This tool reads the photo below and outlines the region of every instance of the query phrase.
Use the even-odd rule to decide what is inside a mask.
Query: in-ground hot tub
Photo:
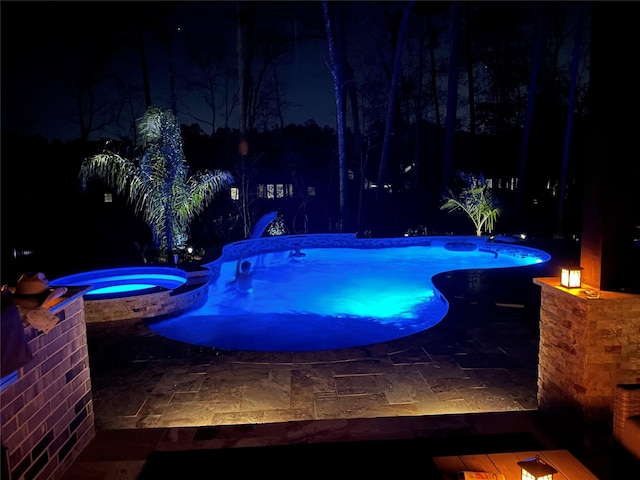
[[[101,322],[133,319],[162,318],[180,314],[202,305],[207,299],[208,274],[202,272],[190,273],[176,268],[152,266],[140,266],[90,271],[58,278],[49,283],[53,286],[85,286],[89,288],[84,295],[86,322]]]

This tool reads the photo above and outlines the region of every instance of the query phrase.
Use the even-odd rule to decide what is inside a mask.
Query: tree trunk
[[[167,262],[171,264],[173,260],[174,245],[172,233],[173,225],[173,214],[169,199],[165,208],[165,231],[167,251]]]
[[[352,114],[354,146],[353,150],[357,156],[358,164],[362,165],[361,158],[363,145],[362,134],[360,124],[360,115],[358,97],[353,69],[349,63],[347,63],[347,81],[351,110]],[[360,231],[363,205],[362,202],[362,196],[359,196],[357,207],[357,214],[356,231]],[[359,191],[363,186],[364,178],[365,178],[363,169],[356,173],[356,177],[359,187]],[[352,221],[348,221],[346,225],[348,229],[351,225]]]
[[[435,51],[436,33],[435,26],[433,28],[432,15],[428,13],[428,45],[430,65],[431,91],[431,95],[434,107],[436,128],[440,129],[442,125],[441,119],[437,85],[437,68]]]
[[[526,177],[527,175],[527,161],[529,145],[533,122],[535,104],[541,53],[542,48],[544,7],[542,2],[537,4],[537,16],[535,46],[532,62],[532,68],[528,92],[528,101],[522,140],[519,165],[519,169],[517,191],[517,217],[520,223],[524,222],[526,217],[525,204],[527,185]],[[521,224],[517,226],[523,230],[525,225]]]
[[[391,138],[394,125],[394,118],[396,97],[401,74],[403,45],[408,26],[410,13],[415,0],[411,0],[407,4],[404,9],[397,40],[394,57],[394,61],[387,110],[384,138],[378,178],[378,185],[376,193],[376,204],[379,206],[386,179],[386,171],[390,150]],[[384,219],[384,215],[378,218]]]
[[[476,124],[474,81],[473,67],[474,63],[471,37],[472,37],[470,29],[471,21],[470,5],[466,4],[465,12],[466,16],[466,30],[465,34],[466,42],[466,61],[467,67],[468,89],[469,115],[469,132],[472,139],[475,136]]]
[[[459,2],[452,2],[451,7],[451,44],[448,78],[447,105],[447,114],[445,122],[445,138],[441,192],[445,194],[452,179],[453,147],[453,141],[456,127],[457,105],[458,75],[458,53],[457,55],[458,43]]]
[[[285,125],[284,115],[283,108],[284,103],[284,99],[280,91],[280,84],[279,79],[277,73],[277,69],[274,65],[273,70],[273,80],[275,99],[275,103],[274,107],[276,111],[276,116],[279,122],[280,130],[283,130]]]
[[[344,95],[343,90],[344,78],[343,63],[338,57],[339,53],[334,41],[334,29],[331,14],[330,16],[328,0],[323,0],[322,3],[328,44],[329,56],[329,63],[334,83],[334,92],[336,103],[336,113],[338,144],[339,174],[339,223],[338,230],[342,231],[345,223],[346,211],[346,151],[345,147],[344,108]]]
[[[239,102],[238,116],[241,141],[245,139],[246,132],[248,124],[249,98],[251,87],[251,33],[255,10],[249,2],[237,1],[237,44],[238,66]]]
[[[418,49],[418,53],[417,82],[416,80],[417,89],[416,94],[417,98],[414,104],[414,123],[413,128],[414,132],[414,136],[413,140],[414,146],[411,176],[412,180],[412,190],[413,196],[412,209],[413,207],[412,217],[415,222],[421,222],[421,213],[424,205],[421,198],[421,189],[417,187],[420,183],[420,171],[422,154],[421,145],[421,130],[423,115],[423,111],[426,103],[422,99],[425,97],[424,92],[424,76],[425,70],[424,57],[424,23],[421,21]]]
[[[172,112],[176,117],[178,116],[177,101],[177,94],[176,89],[174,68],[173,59],[173,32],[169,29],[167,29],[167,45],[168,67],[168,71],[170,83],[170,88],[171,106]]]
[[[240,192],[242,217],[245,237],[250,233],[250,221],[248,207],[248,185],[245,168],[245,157],[249,150],[248,141],[248,120],[251,83],[251,36],[255,11],[251,3],[238,1],[237,6],[237,43],[239,98],[238,112],[239,130],[239,146],[238,150],[241,160],[241,183]]]
[[[140,56],[141,67],[143,80],[143,84],[145,97],[145,103],[146,109],[150,108],[152,104],[147,61],[143,30],[140,19],[138,19],[137,26],[137,32],[139,44]]]
[[[563,234],[563,222],[567,180],[569,165],[570,147],[573,125],[573,113],[575,105],[576,89],[582,37],[582,27],[584,7],[581,3],[578,17],[578,21],[572,59],[569,97],[568,102],[567,120],[565,132],[563,156],[558,198],[558,204],[556,228],[556,236],[562,238]]]

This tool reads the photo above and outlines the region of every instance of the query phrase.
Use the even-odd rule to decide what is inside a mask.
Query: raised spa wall
[[[133,295],[115,298],[96,300],[92,299],[85,301],[85,313],[87,323],[94,323],[124,320],[145,319],[160,319],[171,316],[179,315],[205,304],[208,296],[209,269],[187,272],[187,283],[173,290],[164,290],[152,293]]]
[[[76,289],[63,298],[50,311],[57,316],[58,321],[53,328],[46,333],[37,330],[28,323],[25,327],[25,334],[33,359],[14,373],[14,382],[4,386],[0,394],[1,435],[2,449],[2,479],[22,480],[58,479],[95,436],[95,428],[82,289]]]

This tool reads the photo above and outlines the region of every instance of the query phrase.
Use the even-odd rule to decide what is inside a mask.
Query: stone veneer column
[[[47,333],[40,332],[29,325],[24,328],[33,359],[17,371],[18,379],[0,391],[1,438],[6,457],[2,459],[11,480],[39,480],[59,478],[95,436],[95,426],[92,402],[89,364],[82,292],[76,293],[50,310],[59,318],[58,323]]]
[[[560,426],[564,431],[566,440],[588,450],[597,450],[604,447],[611,438],[614,386],[619,383],[640,383],[640,295],[603,291],[598,291],[599,298],[589,300],[583,292],[591,288],[585,285],[579,289],[567,289],[561,286],[558,278],[536,278],[533,282],[541,287],[540,333],[538,379],[538,409],[542,417],[553,423],[556,431]]]

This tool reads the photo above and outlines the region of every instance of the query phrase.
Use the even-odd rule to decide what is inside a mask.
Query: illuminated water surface
[[[127,294],[140,294],[152,289],[160,287],[172,290],[181,286],[186,282],[186,276],[183,271],[179,276],[174,269],[163,267],[125,267],[115,269],[99,270],[61,277],[50,282],[52,286],[89,286],[90,288],[85,294],[85,298],[90,299],[97,296],[110,295],[119,296]]]
[[[440,247],[410,246],[409,247],[365,249],[345,248],[323,248],[303,249],[306,256],[302,258],[289,258],[289,251],[263,254],[247,258],[254,267],[253,293],[245,294],[237,292],[233,283],[236,261],[222,263],[219,279],[210,282],[208,302],[202,307],[178,317],[151,324],[151,328],[159,334],[175,340],[197,345],[237,350],[270,351],[310,351],[360,346],[396,339],[422,331],[438,323],[448,312],[448,303],[434,287],[430,278],[439,273],[456,269],[503,268],[530,265],[547,261],[551,256],[538,250],[515,246],[499,254],[483,251],[451,251]]]

